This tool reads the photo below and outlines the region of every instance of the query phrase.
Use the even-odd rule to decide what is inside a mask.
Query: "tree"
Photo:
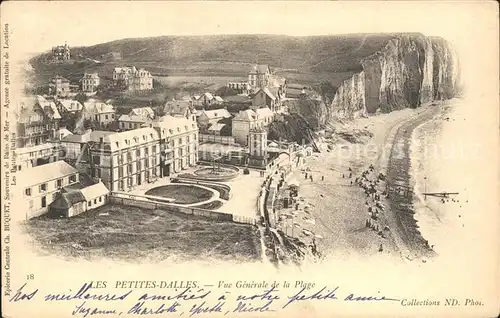
[[[72,114],[68,112],[64,112],[61,116],[60,126],[62,127],[66,127],[69,131],[74,131],[74,130],[76,127],[76,119],[78,118],[78,114]]]
[[[82,93],[78,93],[74,98],[74,99],[82,104],[88,100],[88,96]]]
[[[231,96],[238,95],[238,90],[225,86],[223,86],[216,90],[215,95],[223,97],[227,96]]]

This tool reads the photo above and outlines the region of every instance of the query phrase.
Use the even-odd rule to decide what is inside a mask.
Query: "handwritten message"
[[[169,314],[187,315],[192,316],[210,313],[230,314],[275,312],[305,302],[355,302],[359,303],[378,302],[401,302],[397,297],[384,295],[377,290],[371,295],[363,295],[343,289],[339,286],[317,286],[312,282],[297,281],[293,282],[284,281],[262,282],[247,282],[239,281],[235,283],[222,281],[209,287],[194,281],[169,282],[165,281],[118,281],[111,284],[106,281],[94,281],[84,283],[72,292],[50,291],[42,290],[31,282],[27,282],[18,288],[9,300],[10,303],[25,303],[34,301],[38,299],[46,303],[55,304],[63,302],[70,302],[74,305],[71,314],[75,316],[104,315],[150,315]],[[113,292],[106,291],[112,288]],[[237,287],[236,291],[231,287]]]

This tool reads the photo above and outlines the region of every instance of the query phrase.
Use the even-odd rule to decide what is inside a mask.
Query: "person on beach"
[[[321,181],[324,181],[324,175],[322,175]]]
[[[380,244],[379,248],[379,252],[383,252],[383,244]]]

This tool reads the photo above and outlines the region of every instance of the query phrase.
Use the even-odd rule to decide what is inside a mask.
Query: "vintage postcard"
[[[500,173],[498,4],[486,1],[331,2],[321,1],[173,1],[14,1],[1,3],[1,104],[2,316],[7,317],[324,317],[497,317],[500,313]]]

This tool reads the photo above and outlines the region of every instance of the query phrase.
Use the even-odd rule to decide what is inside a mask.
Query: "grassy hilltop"
[[[76,62],[70,65],[48,65],[44,63],[51,53],[45,53],[35,57],[30,61],[36,72],[38,81],[43,82],[55,74],[66,76],[71,80],[79,78],[85,71],[96,71],[102,74],[119,65],[134,65],[147,68],[155,75],[184,76],[240,76],[245,77],[250,66],[256,63],[269,64],[276,72],[294,81],[312,83],[322,80],[331,81],[336,87],[353,73],[361,69],[360,60],[382,48],[393,35],[389,34],[355,34],[349,35],[297,37],[278,35],[224,35],[202,36],[169,36],[123,39],[86,47],[72,47],[72,55]],[[119,53],[120,58],[111,58],[109,53]]]

